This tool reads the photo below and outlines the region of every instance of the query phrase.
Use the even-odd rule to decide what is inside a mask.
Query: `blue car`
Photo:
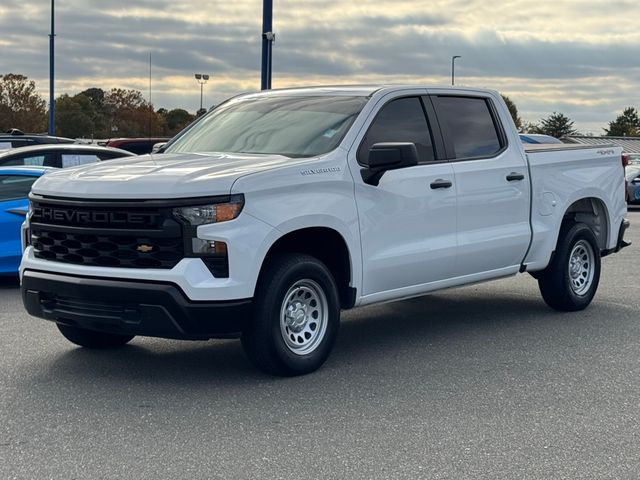
[[[21,227],[28,210],[28,195],[34,182],[47,171],[56,169],[45,167],[0,167],[0,275],[17,275],[22,252],[21,245]]]
[[[528,134],[520,133],[519,136],[522,143],[527,144],[562,144],[562,141],[554,137],[548,135],[540,134]]]

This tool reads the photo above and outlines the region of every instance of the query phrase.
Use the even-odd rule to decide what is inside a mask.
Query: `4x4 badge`
[[[154,247],[149,245],[142,244],[137,246],[136,250],[142,253],[148,253],[154,250]]]

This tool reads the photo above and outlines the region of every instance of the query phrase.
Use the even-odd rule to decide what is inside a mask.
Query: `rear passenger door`
[[[456,266],[456,277],[504,269],[517,271],[529,245],[531,232],[529,223],[530,185],[527,165],[520,148],[513,145],[509,148],[507,135],[503,126],[510,118],[501,118],[491,98],[447,94],[437,95],[431,97],[443,135],[447,157],[453,167],[457,197],[457,208],[458,250]]]

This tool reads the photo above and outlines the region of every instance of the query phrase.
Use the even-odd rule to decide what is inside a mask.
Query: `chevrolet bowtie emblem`
[[[142,244],[137,246],[136,250],[142,253],[148,253],[154,250],[154,247],[149,245]]]

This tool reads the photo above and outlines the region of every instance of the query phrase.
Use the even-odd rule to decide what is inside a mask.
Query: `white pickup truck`
[[[497,92],[476,89],[409,86],[355,86],[279,90],[239,96],[221,105],[167,145],[166,153],[119,160],[46,174],[33,185],[30,213],[24,227],[25,249],[21,265],[22,297],[29,314],[54,321],[67,340],[86,347],[103,348],[121,346],[137,335],[196,340],[240,336],[246,353],[260,369],[280,376],[309,373],[324,364],[337,338],[341,309],[407,298],[446,288],[528,272],[538,279],[543,299],[554,309],[570,311],[585,309],[598,289],[601,257],[625,247],[625,183],[619,147],[541,146],[523,148],[506,106]]]

